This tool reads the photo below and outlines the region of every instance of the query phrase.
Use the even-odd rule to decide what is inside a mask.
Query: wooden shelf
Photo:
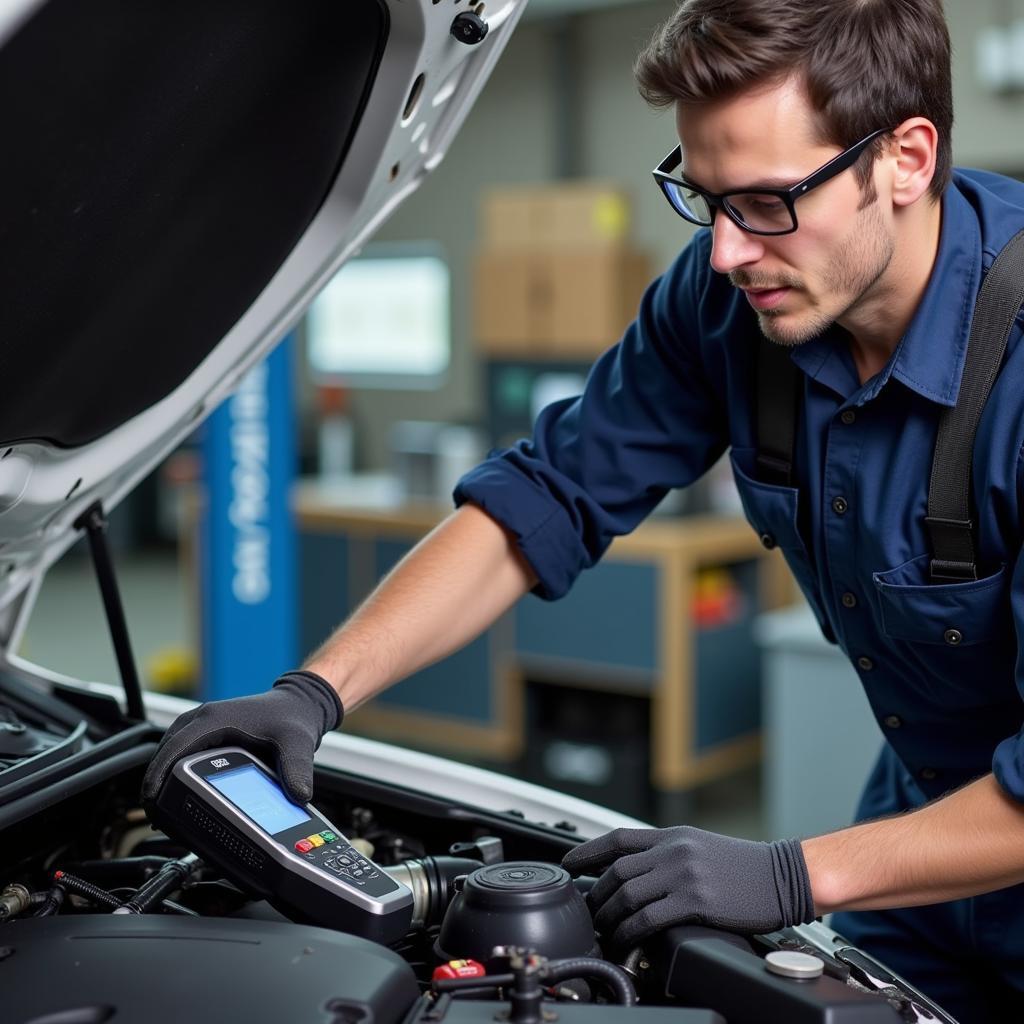
[[[565,657],[528,654],[515,609],[488,632],[491,716],[485,721],[468,722],[428,708],[401,707],[376,699],[353,716],[352,726],[381,738],[424,743],[444,749],[494,758],[514,759],[522,748],[525,678],[542,679],[606,691],[646,694],[650,700],[650,780],[659,791],[679,791],[756,762],[761,753],[758,731],[732,736],[710,745],[700,740],[697,718],[698,685],[713,685],[713,681],[695,679],[698,637],[691,610],[696,574],[704,567],[753,563],[756,567],[755,612],[792,603],[796,588],[779,552],[765,550],[745,519],[698,515],[676,519],[649,519],[631,535],[615,539],[600,565],[584,574],[574,591],[551,608],[561,615],[571,614],[576,600],[580,618],[601,607],[600,573],[619,573],[609,591],[622,604],[631,598],[614,590],[630,566],[638,567],[637,585],[655,588],[643,597],[655,611],[650,652],[632,668],[586,658],[586,653]],[[388,507],[350,507],[326,500],[324,488],[305,483],[295,491],[294,505],[303,536],[344,539],[349,551],[346,565],[358,567],[364,578],[347,590],[354,603],[375,580],[367,580],[368,566],[381,560],[366,553],[376,545],[411,547],[452,511],[448,506],[423,504]],[[352,609],[339,606],[335,623]],[[448,685],[433,677],[432,687]]]

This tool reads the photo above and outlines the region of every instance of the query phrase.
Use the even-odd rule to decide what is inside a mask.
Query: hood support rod
[[[106,541],[107,519],[103,512],[102,503],[98,501],[89,507],[74,523],[75,528],[87,532],[95,572],[100,589],[116,657],[126,697],[126,708],[128,717],[140,721],[145,719],[141,687],[131,646],[122,604],[109,548]]]

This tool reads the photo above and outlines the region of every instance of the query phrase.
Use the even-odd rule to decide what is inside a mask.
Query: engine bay
[[[743,1024],[761,1020],[932,1021],[950,1018],[820,923],[751,938],[683,924],[666,930],[637,950],[607,950],[595,933],[585,898],[593,879],[571,879],[558,862],[580,839],[570,822],[530,822],[512,806],[505,812],[478,808],[447,797],[336,769],[318,769],[315,804],[342,834],[345,842],[415,895],[415,910],[407,930],[396,941],[381,942],[288,916],[156,827],[139,802],[141,779],[160,732],[147,723],[126,724],[113,701],[57,689],[46,696],[21,683],[21,699],[10,695],[0,709],[0,964],[14,973],[4,987],[8,1017],[17,1024],[97,1024],[106,1020],[382,1022],[492,1021],[496,1017],[522,1024],[585,1018],[651,1019],[670,1014],[681,1024]],[[8,680],[7,695],[19,693],[18,680]]]

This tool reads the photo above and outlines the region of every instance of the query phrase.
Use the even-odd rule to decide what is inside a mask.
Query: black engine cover
[[[293,1021],[308,1024],[400,1020],[420,995],[412,968],[398,954],[360,938],[315,927],[262,921],[154,916],[91,915],[23,920],[5,926],[0,951],[0,990],[3,994],[3,1019],[14,1024],[43,1024],[48,1021],[88,1024],[143,1022],[147,1024],[181,1024],[185,1021],[216,1021],[220,1024],[276,1024]]]

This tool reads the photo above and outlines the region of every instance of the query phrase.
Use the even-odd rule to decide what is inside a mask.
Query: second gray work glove
[[[587,896],[597,930],[618,949],[630,949],[654,933],[674,924],[693,923],[749,934],[765,932],[815,919],[809,876],[798,840],[764,843],[728,837],[687,826],[660,829],[618,829],[576,847],[563,858],[562,865],[573,874],[601,874]]]
[[[174,763],[187,754],[216,747],[237,745],[257,755],[263,754],[279,772],[281,782],[293,801],[300,804],[309,803],[313,794],[313,756],[324,735],[342,723],[343,707],[335,691],[322,677],[305,669],[283,674],[266,693],[205,703],[179,716],[168,729],[148,768],[143,784],[143,799],[154,800]]]

